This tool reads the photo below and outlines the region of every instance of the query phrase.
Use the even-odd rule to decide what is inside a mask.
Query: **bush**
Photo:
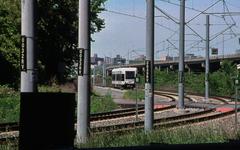
[[[117,108],[117,104],[115,103],[114,102],[110,94],[108,94],[104,96],[92,95],[91,98],[91,113],[93,113],[106,112],[111,111]]]
[[[7,86],[0,86],[0,123],[7,122],[14,122],[19,121],[20,103],[20,97],[19,93],[15,91]]]
[[[138,100],[143,100],[145,98],[145,94],[143,90],[139,89],[138,89],[136,93],[136,90],[129,90],[125,92],[124,93],[123,98],[126,99],[136,100],[136,96]]]

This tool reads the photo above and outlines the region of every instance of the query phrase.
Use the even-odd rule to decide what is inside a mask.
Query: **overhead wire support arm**
[[[193,29],[187,24],[184,24],[193,32],[200,38],[204,41],[205,41],[205,39]]]
[[[228,13],[231,14],[231,13],[229,10],[229,9],[225,1],[226,0],[223,0],[223,4],[224,4]],[[233,18],[232,15],[230,15],[231,18],[234,24],[236,24],[236,22]]]
[[[168,3],[176,6],[181,6],[179,4],[171,2],[168,0],[158,0],[160,1]],[[190,10],[198,12],[202,12],[202,11],[195,8],[190,7],[186,6],[184,7]],[[212,14],[211,13],[212,16],[219,17],[220,19],[220,16]]]
[[[168,18],[174,22],[174,23],[179,24],[179,22],[175,20],[177,20],[177,19],[172,17],[164,11],[157,6],[155,5],[154,7],[159,11],[162,13]],[[203,40],[206,40],[192,28],[186,23],[184,24],[194,33],[200,38]]]
[[[174,18],[169,15],[164,11],[157,6],[155,5],[154,7],[159,11],[162,13],[168,18],[174,22],[174,23],[179,24],[179,22],[177,22],[177,21],[173,19]]]
[[[223,15],[223,19],[227,26],[229,27],[230,25],[226,20],[224,16]],[[232,33],[235,37],[237,36],[231,27],[230,29]],[[235,22],[234,24],[231,24],[235,26]]]
[[[174,44],[167,39],[166,41],[172,45],[175,49],[178,49]]]
[[[195,19],[202,14],[214,6],[221,1],[223,0],[219,0],[213,4],[198,14],[191,19],[187,22],[185,23],[187,24],[191,22],[191,21]]]
[[[222,34],[233,27],[235,24],[234,24],[230,26],[225,29],[219,33],[218,33],[213,36],[214,37],[210,39],[210,41],[214,40],[216,38],[220,35]]]

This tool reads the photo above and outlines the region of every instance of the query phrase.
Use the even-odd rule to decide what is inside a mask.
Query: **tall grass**
[[[104,96],[98,96],[97,94],[93,94],[91,97],[91,113],[95,113],[104,112],[111,111],[117,108],[117,104],[115,103],[114,102],[110,94],[108,94]]]
[[[221,128],[214,129],[210,127],[203,127],[205,128],[198,127],[194,126],[196,127],[171,129],[172,130],[166,129],[162,129],[158,130],[148,133],[147,134],[142,131],[144,130],[138,130],[123,134],[124,135],[114,134],[107,134],[96,136],[91,137],[87,143],[78,145],[79,148],[91,148],[110,147],[114,147],[135,146],[141,146],[148,145],[152,143],[167,144],[190,144],[211,143],[221,143],[226,142],[229,138]]]
[[[146,97],[143,96],[145,95],[143,90],[139,89],[138,89],[136,93],[136,90],[129,90],[125,92],[124,93],[123,98],[126,99],[136,100],[137,97],[138,101],[142,100]]]

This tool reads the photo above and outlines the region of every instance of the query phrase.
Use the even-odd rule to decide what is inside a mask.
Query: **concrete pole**
[[[147,4],[146,12],[147,10],[146,20],[147,18],[146,25],[146,54],[145,79],[145,119],[144,126],[145,132],[150,131],[153,129],[153,122],[154,116],[153,112],[154,98],[154,94],[153,96],[154,90],[154,0],[146,0]]]
[[[91,85],[90,76],[90,23],[89,12],[90,4],[89,0],[79,0],[79,30],[78,47],[84,49],[84,65],[83,74],[82,76],[78,75],[78,94],[77,115],[77,142],[80,143],[85,143],[87,140],[89,136],[90,122],[89,118],[90,110],[90,83]]]
[[[205,101],[208,102],[209,100],[209,41],[210,43],[209,35],[210,31],[209,33],[210,26],[209,21],[209,15],[206,15],[206,53],[205,68]]]
[[[96,82],[96,66],[94,64],[93,72],[93,76],[92,80],[94,80],[92,82],[92,86],[95,86]]]
[[[102,81],[103,87],[106,87],[106,67],[104,62],[102,66],[103,68],[102,73],[103,71],[103,77]]]
[[[184,109],[184,57],[185,41],[185,0],[181,0],[180,3],[180,28],[179,45],[179,74],[178,95],[179,98],[178,103],[178,108],[180,109]]]
[[[21,46],[26,48],[26,52],[21,59],[23,60],[21,60],[23,63],[25,58],[26,60],[26,64],[25,70],[21,70],[21,92],[37,92],[37,72],[36,67],[35,48],[35,10],[36,0],[21,0],[21,35],[25,37],[26,42]]]

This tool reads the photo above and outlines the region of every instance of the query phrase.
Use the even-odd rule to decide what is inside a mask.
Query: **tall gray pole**
[[[96,66],[94,64],[93,72],[92,85],[93,86],[95,86],[96,82],[95,83],[96,75]]]
[[[144,126],[145,132],[149,131],[153,129],[153,122],[154,116],[153,112],[154,98],[154,94],[153,96],[154,90],[154,0],[146,0],[147,4],[146,17],[147,21],[146,22],[146,51],[145,78],[145,119]]]
[[[22,64],[21,73],[21,92],[37,92],[37,77],[35,53],[35,10],[36,0],[21,0],[21,32],[22,38],[25,42],[22,41],[22,52],[21,60]]]
[[[103,75],[102,82],[104,88],[106,85],[106,67],[104,62],[102,66],[103,67],[102,70],[103,68],[102,73],[103,71]]]
[[[78,143],[85,143],[87,140],[89,136],[90,122],[89,118],[90,110],[90,83],[91,85],[90,76],[90,24],[89,11],[89,7],[90,3],[89,0],[79,0],[79,30],[78,47],[84,50],[84,61],[83,74],[78,76],[78,96],[77,117],[77,139]]]
[[[210,34],[209,30],[210,28],[209,15],[206,15],[206,53],[205,68],[205,101],[208,102],[209,100],[209,41],[210,43],[209,34]]]
[[[184,57],[185,41],[185,0],[181,0],[180,3],[180,28],[179,45],[179,76],[178,95],[179,98],[178,103],[178,108],[180,109],[184,109]]]

